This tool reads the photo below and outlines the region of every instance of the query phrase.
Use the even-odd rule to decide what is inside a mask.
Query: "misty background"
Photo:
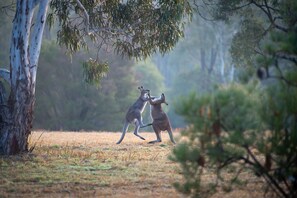
[[[200,95],[211,92],[216,85],[228,83],[237,79],[238,73],[232,63],[229,50],[232,38],[238,29],[235,23],[226,24],[221,22],[208,21],[194,15],[192,21],[186,27],[185,36],[170,53],[164,55],[156,54],[145,60],[140,61],[132,60],[113,54],[112,48],[107,52],[101,50],[101,57],[105,57],[110,66],[108,74],[104,77],[99,86],[87,84],[84,80],[82,64],[92,54],[97,53],[98,49],[90,48],[88,53],[83,51],[75,54],[71,57],[66,54],[66,50],[57,45],[55,35],[55,27],[53,30],[45,29],[37,76],[36,99],[34,129],[85,131],[121,131],[127,109],[132,105],[139,95],[137,87],[141,85],[150,90],[152,95],[157,96],[164,92],[169,106],[164,106],[174,128],[180,128],[185,126],[182,118],[175,113],[175,107],[179,105],[180,98],[194,92]],[[0,30],[0,64],[8,69],[9,61],[9,48],[13,15],[8,13],[0,13],[0,23],[4,24]],[[147,105],[144,114],[144,123],[151,122],[149,111],[149,105]],[[152,130],[146,127],[145,131]]]

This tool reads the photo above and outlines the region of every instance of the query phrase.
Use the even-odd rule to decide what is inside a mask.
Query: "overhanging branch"
[[[85,20],[86,31],[88,35],[92,34],[92,32],[90,32],[90,26],[89,28],[90,24],[89,19],[89,15],[87,11],[80,1],[81,0],[76,0],[77,4],[79,7],[83,12]]]

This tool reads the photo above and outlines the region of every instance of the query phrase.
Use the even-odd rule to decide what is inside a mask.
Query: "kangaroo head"
[[[140,97],[143,101],[147,101],[151,98],[149,96],[150,90],[142,88],[144,87],[142,86],[138,87],[138,88],[140,91]]]
[[[167,105],[169,104],[166,102],[164,93],[162,93],[160,97],[156,98],[154,97],[150,102],[151,105],[162,105],[160,104],[165,103]]]
[[[161,94],[161,100],[163,104],[164,102],[167,106],[169,104],[166,102],[164,93]]]

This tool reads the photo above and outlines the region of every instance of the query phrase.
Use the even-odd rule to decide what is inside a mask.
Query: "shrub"
[[[171,159],[180,163],[185,182],[175,184],[176,188],[183,193],[189,194],[194,197],[208,197],[218,189],[230,191],[234,185],[243,183],[241,175],[246,173],[250,170],[258,176],[264,178],[270,192],[280,197],[296,197],[297,193],[297,161],[296,157],[297,141],[296,118],[297,120],[297,92],[296,88],[284,89],[281,83],[276,82],[273,86],[264,87],[253,84],[243,85],[235,84],[219,87],[214,93],[199,97],[193,94],[183,100],[178,108],[178,113],[182,115],[190,126],[183,132],[184,140],[173,151]],[[202,180],[205,174],[211,174],[215,177]]]

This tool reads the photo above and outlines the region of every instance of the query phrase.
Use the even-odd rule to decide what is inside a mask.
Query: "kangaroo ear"
[[[138,87],[139,90],[142,91],[143,90],[143,86]]]

